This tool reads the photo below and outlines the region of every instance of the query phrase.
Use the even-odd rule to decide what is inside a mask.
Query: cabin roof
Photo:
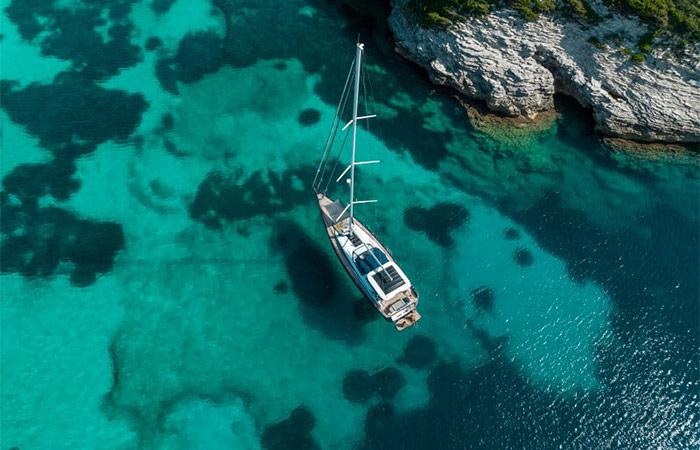
[[[398,272],[393,264],[388,264],[383,267],[383,270],[380,270],[373,274],[372,277],[376,283],[378,285],[385,295],[387,295],[404,284],[404,280]]]

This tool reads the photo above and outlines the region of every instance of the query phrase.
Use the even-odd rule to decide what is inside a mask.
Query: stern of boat
[[[411,313],[394,322],[395,326],[398,331],[401,331],[416,324],[421,317],[417,310],[413,310]]]
[[[382,314],[389,320],[393,322],[397,330],[401,331],[416,324],[421,317],[417,310],[418,296],[412,285],[409,290],[404,291],[397,295],[389,301],[385,303],[386,307],[382,310]]]

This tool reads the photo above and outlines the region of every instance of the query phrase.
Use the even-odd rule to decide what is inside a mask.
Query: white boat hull
[[[348,219],[341,214],[342,219],[331,215],[338,210],[330,207],[337,205],[321,193],[317,195],[322,218],[330,241],[337,256],[345,270],[363,295],[386,320],[392,322],[399,331],[415,324],[421,317],[417,311],[418,295],[408,279],[389,252],[379,241],[357,218],[353,218],[353,237],[348,236]],[[381,253],[376,253],[381,257],[381,261],[372,255],[366,257],[366,265],[373,265],[372,270],[363,272],[356,262],[360,253],[372,248],[379,249]]]

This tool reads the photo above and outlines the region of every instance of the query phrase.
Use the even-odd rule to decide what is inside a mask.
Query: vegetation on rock
[[[609,49],[609,46],[601,42],[596,36],[590,38],[587,40],[598,48],[602,50],[606,50]]]
[[[424,26],[448,26],[455,21],[465,20],[469,17],[482,16],[504,7],[510,7],[520,12],[525,20],[538,20],[540,15],[557,11],[567,20],[579,20],[592,24],[598,23],[602,19],[586,0],[410,0],[409,4]],[[700,4],[695,0],[604,0],[607,6],[619,12],[636,16],[653,27],[651,38],[639,44],[640,51],[651,52],[651,40],[661,31],[666,31],[672,35],[682,37],[684,41],[700,41]]]
[[[696,0],[605,0],[607,5],[623,12],[634,14],[646,22],[650,23],[659,29],[668,31],[672,34],[685,37],[692,41],[700,41],[700,3]]]
[[[631,55],[633,53],[632,50],[626,47],[623,47],[619,50],[621,54],[627,55]]]
[[[651,52],[652,48],[652,43],[653,39],[659,35],[659,31],[655,30],[647,33],[641,36],[638,42],[637,46],[639,50],[645,53]]]

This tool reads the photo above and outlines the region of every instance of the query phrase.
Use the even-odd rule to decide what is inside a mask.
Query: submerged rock
[[[175,2],[175,0],[153,0],[151,3],[151,8],[153,12],[159,15],[163,14],[169,11],[172,6]]]
[[[314,416],[306,406],[300,405],[291,414],[289,418],[277,423],[269,424],[263,431],[261,440],[263,447],[269,450],[286,449],[319,449],[319,446],[311,434],[316,422]]]
[[[377,395],[386,400],[393,399],[405,384],[405,379],[399,370],[392,367],[388,367],[381,370],[374,375],[374,379]]]
[[[518,265],[522,267],[526,267],[531,266],[534,262],[534,258],[531,251],[525,248],[521,247],[514,252],[513,257],[515,261]]]
[[[298,118],[299,123],[304,126],[309,126],[319,122],[320,118],[320,113],[317,109],[311,108],[303,110],[300,114]]]
[[[363,403],[367,401],[375,395],[380,397],[385,400],[393,399],[398,392],[405,384],[405,379],[398,369],[391,367],[387,367],[371,375],[367,371],[361,370],[353,370],[348,372],[343,379],[343,392],[346,399],[353,403]]]
[[[473,303],[478,309],[489,312],[493,311],[494,299],[494,294],[493,290],[485,286],[481,286],[470,293],[470,297]]]
[[[417,335],[410,340],[404,349],[403,354],[399,361],[411,367],[421,369],[428,367],[434,360],[436,356],[436,347],[433,341],[426,337],[421,335]]]
[[[599,23],[583,26],[579,23],[543,17],[536,21],[528,21],[512,10],[496,11],[484,17],[453,24],[447,28],[422,28],[404,1],[397,1],[389,20],[396,42],[397,52],[427,69],[431,80],[437,84],[451,86],[465,96],[485,101],[489,109],[510,116],[532,117],[554,107],[553,94],[560,93],[575,97],[581,105],[592,108],[597,130],[604,134],[642,141],[697,142],[700,138],[700,77],[692,57],[675,60],[655,56],[651,62],[634,64],[624,52],[611,49],[597,41],[601,36],[622,36],[632,47],[648,29],[636,19],[605,12]]]
[[[377,320],[380,316],[375,308],[371,306],[369,302],[363,297],[359,297],[353,301],[353,314],[355,318],[362,322],[368,322],[372,321]]]
[[[274,289],[275,293],[280,294],[284,294],[288,292],[288,287],[287,283],[283,281],[280,281],[275,284]]]
[[[428,209],[418,206],[411,207],[405,210],[403,215],[404,223],[412,230],[424,232],[431,241],[443,247],[449,247],[453,245],[453,241],[449,234],[452,230],[457,228],[469,220],[469,211],[461,205],[445,202],[441,202]]]
[[[343,380],[343,392],[346,399],[353,403],[362,403],[370,399],[372,395],[372,377],[365,370],[352,370],[346,374]]]
[[[174,125],[174,116],[169,112],[164,114],[161,118],[161,127],[163,131],[171,131]]]
[[[178,82],[187,83],[192,83],[201,79],[206,75],[215,72],[221,68],[225,62],[224,58],[223,41],[214,31],[200,31],[186,35],[180,42],[177,53],[172,57],[166,57],[158,60],[156,64],[156,75],[162,87],[173,94],[179,94]]]
[[[516,229],[512,227],[507,227],[504,231],[504,236],[506,240],[516,240],[520,238],[520,232]]]
[[[149,37],[145,44],[145,46],[146,50],[151,51],[155,50],[160,47],[164,44],[160,38],[154,36],[154,37]]]

